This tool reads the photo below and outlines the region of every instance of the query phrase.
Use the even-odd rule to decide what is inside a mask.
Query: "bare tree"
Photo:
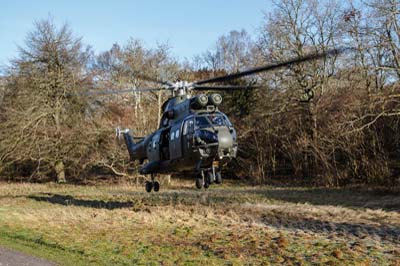
[[[371,8],[369,19],[373,19],[374,23],[374,37],[379,41],[375,47],[376,49],[383,48],[383,60],[379,61],[379,67],[392,71],[400,80],[400,3],[395,0],[373,0],[366,4]],[[385,49],[387,53],[385,55]]]
[[[294,66],[289,69],[266,75],[265,79],[270,89],[284,92],[287,101],[278,101],[283,106],[273,108],[279,110],[290,110],[297,113],[301,116],[290,122],[291,127],[296,128],[293,136],[287,139],[288,143],[282,145],[287,149],[284,153],[291,154],[289,158],[294,169],[300,169],[304,176],[312,176],[320,172],[317,168],[322,160],[321,153],[318,149],[320,138],[318,119],[320,112],[320,102],[328,89],[327,87],[337,72],[337,57],[328,57],[322,60],[310,62]],[[274,11],[266,16],[266,22],[261,30],[258,46],[266,62],[280,61],[292,57],[300,57],[310,53],[326,51],[340,45],[342,38],[342,31],[339,17],[341,8],[338,2],[327,1],[297,0],[286,0],[276,3]],[[271,110],[271,114],[277,111]]]
[[[146,48],[142,41],[135,39],[130,39],[124,47],[116,44],[108,51],[102,53],[97,56],[96,61],[92,69],[96,80],[95,85],[96,89],[101,90],[153,87],[161,86],[151,80],[173,80],[178,76],[179,68],[179,64],[170,56],[168,45],[159,45],[153,49]],[[96,108],[96,120],[100,121],[104,130],[109,130],[118,126],[122,126],[131,128],[136,136],[144,136],[150,133],[158,127],[161,119],[161,108],[166,96],[163,92],[142,92],[136,91],[131,93],[116,95],[94,96],[94,101],[97,105],[101,102],[101,106]],[[123,147],[117,147],[113,141],[105,140],[105,146],[104,153],[97,153],[98,156],[99,166],[111,169],[114,174],[123,175],[126,173],[129,165],[126,161],[126,149]]]
[[[81,126],[84,121],[85,103],[77,96],[88,83],[86,73],[86,64],[88,60],[88,53],[83,46],[80,39],[75,37],[67,25],[57,28],[52,19],[35,22],[33,31],[28,33],[25,42],[25,47],[19,47],[19,57],[13,61],[8,73],[9,79],[6,84],[4,102],[5,112],[1,129],[0,154],[2,170],[13,169],[22,174],[28,172],[32,175],[55,175],[60,183],[65,181],[65,171],[76,169],[72,165],[79,165],[88,144],[82,135]]]
[[[232,31],[227,34],[220,37],[219,38],[212,49],[206,52],[202,55],[202,59],[204,66],[209,69],[214,70],[224,69],[225,71],[232,72],[248,67],[253,64],[252,60],[254,58],[252,54],[255,48],[250,36],[244,29],[240,31]]]

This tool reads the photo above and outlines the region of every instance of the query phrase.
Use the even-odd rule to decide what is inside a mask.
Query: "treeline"
[[[256,36],[251,36],[244,31],[233,31],[219,38],[213,48],[187,62],[180,62],[171,56],[169,47],[160,45],[156,48],[148,48],[139,40],[131,39],[123,46],[116,44],[108,51],[96,54],[71,32],[68,26],[56,27],[50,19],[36,22],[18,56],[5,71],[0,83],[0,174],[4,180],[20,177],[26,180],[81,180],[91,176],[130,176],[129,172],[138,167],[128,162],[127,152],[113,137],[115,126],[130,127],[136,136],[143,136],[157,128],[162,104],[169,95],[159,92],[132,93],[123,95],[95,95],[88,92],[138,87],[155,87],[148,77],[165,80],[194,80],[245,69],[253,66],[276,62],[333,48],[352,47],[347,53],[236,81],[241,84],[256,82],[264,87],[257,90],[226,93],[222,109],[231,117],[239,135],[239,157],[231,166],[227,176],[249,177],[256,182],[264,183],[273,180],[300,181],[334,186],[352,183],[393,185],[399,184],[400,168],[400,5],[397,0],[371,0],[366,2],[345,4],[340,1],[284,0],[275,3],[274,9],[266,15]]]

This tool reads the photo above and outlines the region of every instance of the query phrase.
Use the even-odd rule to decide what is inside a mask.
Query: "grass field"
[[[80,186],[49,184],[14,184],[0,183],[0,245],[12,248],[55,261],[62,265],[274,265],[400,265],[400,194],[354,189],[293,188],[255,187],[233,184],[214,187],[206,191],[197,191],[191,183],[162,188],[159,193],[145,193],[143,187],[124,185]]]

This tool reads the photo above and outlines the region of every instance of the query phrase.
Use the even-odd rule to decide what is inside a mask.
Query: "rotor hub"
[[[178,81],[174,83],[172,87],[173,95],[176,96],[180,96],[187,95],[189,91],[193,89],[193,83],[189,83],[188,81]]]

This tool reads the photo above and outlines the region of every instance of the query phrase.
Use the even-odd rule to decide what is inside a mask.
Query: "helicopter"
[[[193,82],[182,81],[172,82],[141,76],[162,86],[158,88],[138,88],[115,91],[108,91],[107,94],[141,91],[156,91],[163,90],[170,91],[171,95],[162,107],[162,115],[158,129],[145,137],[134,137],[129,129],[116,128],[116,134],[119,139],[124,139],[131,161],[139,161],[141,166],[139,173],[143,175],[150,175],[152,179],[145,182],[145,190],[149,192],[153,191],[158,192],[161,184],[155,179],[158,174],[195,175],[195,185],[198,189],[207,188],[212,184],[222,184],[221,170],[232,160],[236,158],[238,149],[237,132],[227,116],[219,108],[223,98],[215,91],[249,90],[263,87],[250,84],[246,86],[224,85],[207,85],[224,82],[225,83],[239,78],[295,65],[300,63],[340,54],[346,49],[333,49],[320,53],[315,53],[300,57],[290,59],[285,61],[248,69],[244,71]],[[193,91],[203,92],[214,91],[210,94],[203,93],[192,96]]]

